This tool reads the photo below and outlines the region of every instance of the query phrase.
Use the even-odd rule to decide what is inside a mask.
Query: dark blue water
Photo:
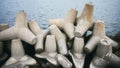
[[[63,18],[67,11],[71,8],[76,8],[79,12],[78,16],[79,16],[85,4],[85,3],[90,2],[92,2],[93,3],[95,8],[94,11],[94,18],[95,20],[99,19],[103,19],[105,21],[106,29],[107,34],[112,35],[116,34],[119,30],[120,32],[120,10],[119,3],[120,5],[120,0],[88,0],[90,1],[86,0],[0,0],[0,23],[9,23],[10,26],[14,26],[13,25],[15,18],[16,13],[20,11],[20,10],[24,10],[27,14],[28,16],[28,20],[29,20],[33,19],[37,21],[42,28],[47,28],[48,26],[48,19],[53,18]]]

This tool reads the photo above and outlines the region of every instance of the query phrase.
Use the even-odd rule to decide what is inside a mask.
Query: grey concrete
[[[119,6],[120,0],[0,0],[0,23],[5,23],[3,22],[9,23],[10,26],[12,26],[15,18],[16,13],[20,11],[20,10],[24,10],[27,14],[28,16],[28,20],[35,19],[39,24],[42,28],[47,28],[48,26],[48,19],[55,18],[63,18],[67,12],[70,8],[75,8],[79,11],[78,14],[79,16],[81,12],[85,4],[85,3],[89,2],[93,2],[95,8],[94,11],[94,18],[95,20],[99,19],[103,19],[105,22],[107,34],[112,35],[116,34],[119,30],[120,26],[120,8]]]

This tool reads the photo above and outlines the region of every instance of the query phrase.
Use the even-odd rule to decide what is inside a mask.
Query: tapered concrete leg
[[[57,50],[56,46],[56,42],[55,37],[54,35],[47,35],[45,45],[45,52],[39,53],[41,54],[36,54],[36,57],[43,58],[47,59],[49,62],[55,65],[58,65],[56,58],[57,52],[56,48]]]
[[[7,66],[17,62],[20,58],[24,56],[24,52],[22,44],[20,40],[21,39],[15,39],[13,40],[12,41],[11,48],[12,52],[11,50],[11,56],[9,60],[5,63],[5,66]]]
[[[92,52],[97,45],[100,41],[100,38],[96,36],[92,36],[92,37],[87,43],[84,48],[84,50],[87,54],[88,53]]]
[[[28,43],[33,45],[34,44],[37,42],[37,38],[36,37],[29,29],[25,28],[20,28],[22,29],[17,29],[19,30],[17,35],[18,37],[26,42],[28,42]],[[23,33],[24,33],[24,34],[23,35]]]
[[[64,56],[60,54],[57,55],[57,60],[59,64],[63,66],[65,68],[71,68],[72,67],[72,63]]]
[[[51,53],[56,52],[56,43],[55,36],[53,35],[47,35],[46,41],[45,44],[45,50],[47,53]],[[52,42],[52,43],[51,44],[51,42]]]
[[[17,38],[16,34],[17,36],[17,28],[16,27],[12,27],[10,28],[0,32],[0,39],[1,41],[8,40],[15,38]]]
[[[26,27],[26,29],[28,25],[27,24],[27,16],[25,12],[23,11],[21,11],[16,14],[15,25],[17,27],[21,27],[19,28],[23,27]]]
[[[10,63],[13,63],[2,67],[3,68],[30,68],[28,67],[36,64],[36,60],[35,60],[32,58],[28,56],[25,56],[23,57],[18,61],[14,63],[12,62]],[[14,58],[11,58],[11,60],[14,60]],[[9,61],[9,60],[8,59],[8,61]]]
[[[100,40],[105,38],[106,34],[105,36],[105,29],[104,22],[99,20],[98,19],[97,23],[95,23],[93,31],[93,35],[89,41],[87,43],[84,49],[87,53],[88,53],[92,52],[97,45],[100,41]]]
[[[37,42],[35,46],[35,49],[36,53],[40,53],[45,49],[43,48],[44,46],[43,47],[45,37],[49,32],[48,28],[47,30],[42,30],[43,33],[38,35],[37,36]]]
[[[83,38],[79,38],[75,37],[74,42],[74,43],[73,47],[71,51],[69,51],[70,56],[71,56],[73,61],[76,68],[83,68],[84,65],[85,55],[83,52],[84,40]]]
[[[11,55],[10,59],[6,62],[4,66],[8,66],[14,64],[16,64],[17,62],[17,64],[30,65],[34,64],[37,62],[32,58],[30,57],[25,55],[23,47],[20,39],[13,39],[12,42],[11,48],[12,52],[11,50]],[[15,65],[15,66],[16,66],[17,65]]]
[[[57,39],[58,49],[59,53],[63,55],[67,55],[68,54],[67,47],[65,39],[59,39],[58,41]]]
[[[71,56],[73,61],[76,68],[83,68],[85,59],[85,54],[78,53],[74,53],[71,51],[69,51],[70,56]]]
[[[86,20],[89,20],[87,21],[92,22],[93,18],[94,5],[90,2],[91,3],[86,3],[84,8],[81,14],[82,15],[78,17],[78,19],[82,18],[86,18]]]
[[[41,30],[43,31],[43,35],[44,37],[49,34],[50,30],[48,29],[44,29],[46,30]]]
[[[0,39],[1,41],[6,40],[15,39],[13,38],[18,38],[18,37],[26,42],[30,43],[31,44],[35,44],[37,40],[36,38],[31,31],[26,28],[22,28],[12,27],[10,28],[5,30],[1,32],[0,33]],[[23,35],[23,33],[24,33],[24,34]]]
[[[4,24],[0,24],[0,31],[2,31],[8,28],[9,28],[8,24],[2,23]]]
[[[109,51],[109,53],[112,52],[111,46],[106,45],[109,43],[105,40],[103,39],[99,41],[101,42],[100,43],[97,48],[96,53],[92,61],[91,60],[90,68],[106,68],[107,64],[108,66],[108,61],[105,60],[104,57]],[[104,47],[103,45],[104,43]],[[102,45],[101,46],[101,44],[102,44]]]
[[[92,24],[91,24],[84,20],[80,20],[77,24],[77,26],[74,33],[75,36],[80,38],[81,37],[85,34],[85,32],[89,29]]]
[[[31,30],[37,37],[37,42],[35,46],[35,49],[36,53],[39,53],[43,51],[43,45],[44,37],[46,36],[47,32],[44,31],[43,33],[43,31],[39,26],[37,22],[33,20],[32,19],[29,23],[29,26]]]
[[[20,64],[27,65],[35,65],[37,63],[36,60],[29,56],[26,55],[24,56],[19,60],[20,62]]]
[[[48,54],[47,60],[54,65],[58,65],[58,63],[56,57],[57,53],[50,53],[52,54]]]
[[[104,21],[100,20],[96,21],[96,22],[94,26],[93,33],[94,36],[97,36],[101,38],[101,39],[105,38],[106,34],[105,33],[105,26]]]
[[[75,20],[77,16],[77,10],[75,9],[70,9],[67,13],[64,19],[64,21],[61,19],[50,19],[49,22],[50,25],[55,25],[59,27],[59,28],[64,30],[64,32],[68,35],[69,39],[73,39],[74,37],[74,26]]]
[[[37,35],[37,42],[35,46],[35,48],[36,50],[35,49],[36,53],[41,53],[43,50],[43,41],[44,39],[43,34],[39,34],[41,35]]]
[[[120,57],[116,56],[115,54],[111,53],[112,54],[107,54],[104,59],[108,61],[109,61],[109,63],[117,66],[120,67],[120,63],[119,65],[120,61]]]
[[[64,19],[65,23],[73,23],[74,25],[75,21],[75,20],[77,16],[78,11],[76,9],[72,8],[66,13],[66,14]]]
[[[104,52],[102,53],[102,51],[100,51],[100,49],[98,50],[101,53],[97,55],[101,57],[110,63],[110,64],[113,64],[113,67],[115,64],[116,66],[120,67],[119,63],[120,63],[120,57],[116,56],[115,54],[112,53],[112,47],[111,45],[110,42],[108,42],[108,40],[104,39],[104,40],[101,40],[101,45],[99,47],[101,47],[101,49],[103,49]],[[104,48],[103,48],[104,47]]]
[[[113,49],[119,49],[120,47],[117,42],[113,40],[107,36],[105,37],[108,41],[109,42],[110,42],[111,46],[112,44]]]
[[[83,38],[79,38],[75,37],[73,47],[72,51],[75,53],[83,53],[84,41],[84,39]]]
[[[107,61],[102,58],[100,58],[96,56],[95,56],[91,62],[90,64],[90,68],[106,68],[106,67],[108,63]]]
[[[119,62],[120,64],[120,57],[119,57],[112,53],[112,47],[109,41],[108,43],[108,40],[104,39],[103,39],[100,41],[100,44],[97,49],[96,54],[98,57],[102,58],[107,61],[114,66],[114,65],[120,67]]]
[[[66,15],[64,19],[64,25],[63,29],[66,34],[68,35],[69,39],[73,39],[74,35],[74,26],[75,20],[77,16],[77,10],[73,9],[70,9]]]
[[[120,57],[119,57],[116,55],[112,53],[111,54],[107,54],[104,59],[108,61],[110,61],[108,62],[114,66],[120,67],[120,63],[119,65],[120,61]]]
[[[55,25],[61,29],[63,29],[64,21],[63,19],[49,19],[49,25]]]
[[[66,55],[67,53],[67,47],[65,37],[63,34],[56,25],[52,25],[48,28],[50,28],[50,32],[53,36],[54,34],[57,41],[58,46],[58,50],[60,53],[61,54]]]
[[[17,62],[18,60],[12,57],[10,57],[7,61],[4,66],[8,66]]]
[[[0,32],[0,39],[1,41],[5,40],[16,39],[14,38],[19,38],[24,41],[28,43],[33,45],[34,44],[35,44],[37,40],[35,36],[33,34],[27,27],[27,23],[26,16],[25,12],[22,11],[20,12],[16,15],[15,25],[14,26],[10,28]]]
[[[11,48],[12,52],[11,50],[11,56],[18,60],[19,59],[25,55],[23,46],[22,45],[21,40],[19,39],[13,39],[12,41]]]
[[[105,39],[101,39],[100,42],[100,43],[97,48],[96,52],[96,56],[101,57],[99,58],[104,58],[107,53],[112,53],[112,45],[111,47],[110,42],[107,42],[109,41]]]
[[[18,37],[26,42],[28,42],[29,44],[33,44],[32,45],[36,43],[37,39],[36,38],[33,34],[28,28],[27,20],[27,16],[25,12],[24,11],[20,11],[22,12],[17,13],[15,23],[15,25],[18,29],[18,34],[17,35]],[[24,33],[24,34],[23,35],[23,33]]]
[[[48,60],[51,64],[55,65],[58,65],[58,63],[56,59],[57,52],[56,54],[56,52],[52,53],[49,53],[43,52],[39,54],[34,55],[37,56],[35,57],[47,59],[47,62]]]
[[[64,31],[67,35],[69,38],[69,39],[73,39],[74,37],[74,24],[72,23],[64,23],[64,28],[63,26]]]
[[[52,25],[48,28],[50,29],[50,33],[53,35],[55,35],[56,40],[63,38],[65,37],[63,35],[59,28],[55,25]]]
[[[29,23],[30,30],[36,35],[42,34],[42,31],[37,22],[33,20],[32,19]]]
[[[93,17],[93,10],[94,6],[90,3],[87,3],[84,8],[82,13],[80,17],[78,17],[77,22],[77,26],[75,30],[75,34],[74,32],[75,37],[82,37],[88,29],[92,27],[93,25],[93,21],[92,23]]]

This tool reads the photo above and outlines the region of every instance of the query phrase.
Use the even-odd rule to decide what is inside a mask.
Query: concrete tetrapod
[[[63,29],[64,21],[64,19],[49,19],[49,25],[56,25],[59,29]]]
[[[73,39],[74,37],[74,25],[77,15],[77,10],[75,9],[70,9],[67,13],[64,19],[64,23],[63,28],[64,32],[66,33],[69,38],[69,39]]]
[[[84,39],[82,38],[75,37],[73,46],[72,50],[69,51],[70,56],[71,56],[73,61],[76,68],[83,68],[84,65],[85,55],[83,52],[84,43]]]
[[[94,5],[93,7],[92,3],[87,3],[84,8],[80,17],[77,18],[77,25],[75,29],[74,35],[76,36],[74,37],[82,37],[88,29],[92,27],[93,25],[93,13]]]
[[[36,64],[36,59],[35,61],[32,57],[25,55],[24,49],[22,45],[22,43],[20,39],[13,39],[12,41],[11,48],[12,52],[11,50],[11,56],[8,60],[3,67],[4,68],[4,67],[7,68],[12,68],[14,65],[15,64],[17,65],[16,66],[20,64],[24,66],[22,68],[27,65],[32,65]],[[18,64],[16,64],[16,63],[17,63]]]
[[[65,16],[65,18],[63,19],[50,19],[49,21],[49,25],[56,25],[57,26],[65,32],[69,38],[69,39],[73,39],[74,37],[74,25],[77,15],[77,10],[75,9],[70,9]]]
[[[99,57],[104,59],[105,60],[109,62],[109,64],[112,64],[114,66],[120,67],[120,63],[119,65],[120,61],[120,57],[119,57],[112,53],[112,47],[109,41],[105,39],[102,39],[101,41],[101,45],[100,45],[98,50],[96,51],[100,53],[97,53],[97,57],[98,55]]]
[[[107,36],[104,38],[109,42],[113,49],[118,50],[120,47],[120,45],[118,43]]]
[[[48,60],[49,62],[55,65],[58,65],[56,58],[57,52],[56,44],[56,40],[54,35],[47,35],[45,45],[45,51],[39,54],[36,54],[36,57],[40,58],[44,58]]]
[[[95,55],[90,64],[90,68],[106,68],[106,67],[108,64],[108,62],[102,58],[99,57]]]
[[[118,49],[119,47],[118,43],[106,36],[105,31],[105,26],[103,21],[99,20],[94,24],[93,33],[93,35],[87,43],[85,47],[84,48],[85,52],[89,53],[92,52],[97,45],[100,41],[102,39],[107,39],[110,44],[111,44],[113,48]]]
[[[49,27],[50,31],[50,32],[53,36],[54,34],[58,45],[58,50],[60,54],[65,55],[68,53],[67,48],[65,36],[63,34],[56,25],[52,25]]]
[[[97,45],[100,41],[100,39],[104,39],[105,37],[105,29],[104,22],[99,20],[98,19],[97,23],[95,23],[93,31],[93,35],[87,43],[85,47],[84,48],[85,52],[89,53],[92,52]]]
[[[57,54],[57,59],[58,63],[64,67],[65,68],[71,68],[72,67],[72,63],[64,56],[60,54]]]
[[[39,26],[37,22],[33,20],[32,19],[29,23],[29,26],[32,32],[36,35],[37,39],[37,44],[36,42],[35,49],[36,53],[39,53],[43,51],[43,45],[44,39],[46,35],[45,31],[44,33],[43,31]]]
[[[17,13],[15,23],[16,24],[12,27],[0,32],[0,41],[8,40],[12,39],[19,38],[24,41],[30,44],[35,44],[37,40],[33,33],[28,29],[27,24],[26,15],[24,11],[20,11],[22,12]]]
[[[111,46],[105,45],[104,47],[101,43],[105,43],[105,41],[100,41],[100,44],[99,44],[97,48],[96,53],[92,61],[91,60],[90,68],[106,68],[107,64],[108,66],[108,60],[107,62],[104,58],[103,60],[103,56],[105,56],[107,52],[112,52]],[[107,42],[106,41],[106,43],[107,43]]]

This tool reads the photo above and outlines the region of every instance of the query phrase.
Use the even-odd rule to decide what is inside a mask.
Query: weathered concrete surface
[[[42,28],[47,28],[48,26],[48,19],[55,18],[63,18],[67,11],[71,8],[76,8],[78,11],[78,15],[80,15],[83,8],[85,4],[85,3],[89,2],[93,2],[93,3],[95,6],[94,14],[94,18],[95,20],[99,19],[103,19],[105,22],[107,34],[112,35],[116,34],[119,31],[120,27],[120,8],[119,6],[120,0],[116,0],[112,1],[108,0],[88,0],[90,1],[86,0],[0,0],[0,23],[7,22],[5,23],[9,23],[10,26],[12,26],[15,18],[15,15],[18,11],[23,10],[27,13],[28,17],[28,20],[35,19],[39,24]]]

